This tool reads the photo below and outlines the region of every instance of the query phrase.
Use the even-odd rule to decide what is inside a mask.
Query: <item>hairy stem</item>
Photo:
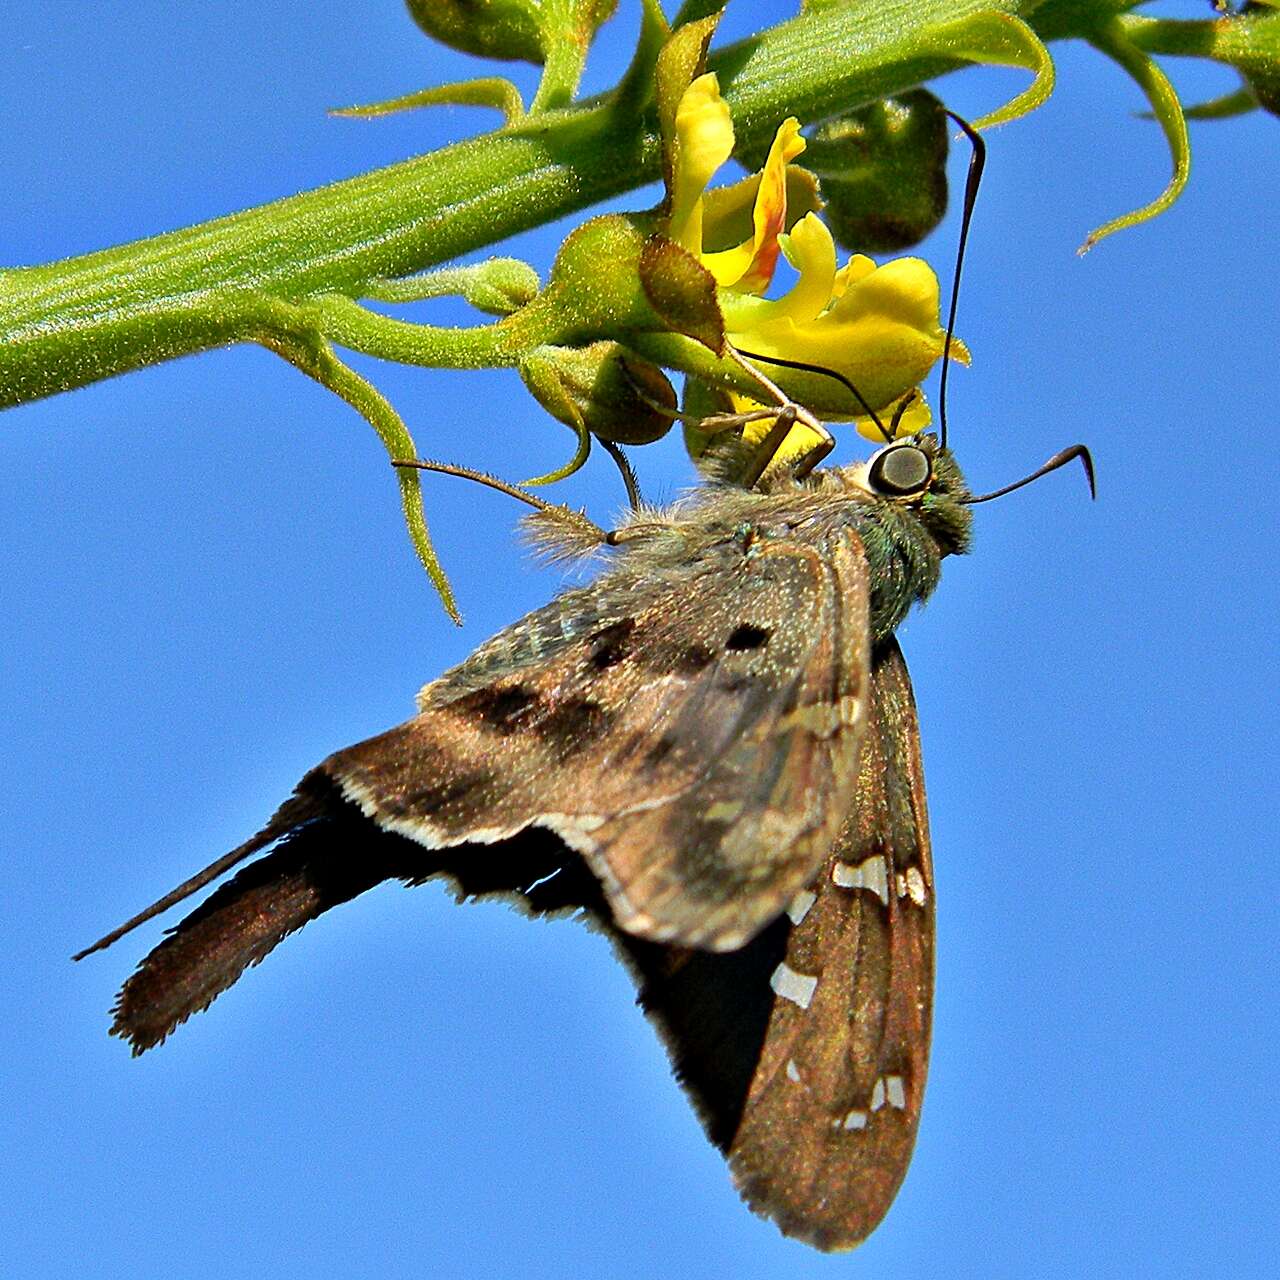
[[[190,352],[239,341],[262,339],[261,316],[269,303],[303,303],[324,293],[359,297],[368,282],[420,271],[658,178],[661,152],[651,110],[616,113],[603,100],[540,115],[432,154],[191,228],[43,266],[0,272],[0,407],[17,404]],[[713,56],[744,148],[759,144],[788,112],[812,121],[945,73],[971,61],[930,43],[930,34],[970,12],[1031,10],[1035,5],[1011,0],[887,0],[812,12]]]

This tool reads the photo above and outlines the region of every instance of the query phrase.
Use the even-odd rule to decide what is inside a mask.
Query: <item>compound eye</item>
[[[868,473],[868,481],[875,490],[889,496],[911,496],[922,492],[927,488],[932,476],[932,465],[929,455],[922,449],[914,445],[897,445],[883,450],[872,460]]]

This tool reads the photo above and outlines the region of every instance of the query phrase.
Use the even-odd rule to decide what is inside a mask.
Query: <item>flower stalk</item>
[[[876,292],[860,283],[870,260],[833,272],[811,226],[796,227],[804,205],[819,206],[814,178],[774,168],[796,217],[757,236],[733,295],[713,291],[732,265],[677,208],[674,237],[660,217],[596,221],[578,230],[613,239],[644,288],[581,287],[594,274],[569,254],[544,290],[525,263],[430,270],[664,175],[670,180],[671,85],[715,72],[740,156],[762,156],[785,117],[816,126],[974,63],[1013,65],[1031,72],[1029,86],[978,124],[1006,122],[1041,103],[1054,85],[1048,39],[1081,38],[1115,59],[1148,91],[1174,157],[1174,179],[1161,198],[1102,229],[1106,233],[1166,208],[1187,178],[1189,150],[1181,103],[1150,53],[1206,56],[1238,66],[1245,84],[1232,109],[1250,101],[1275,110],[1280,61],[1275,15],[1266,5],[1211,21],[1183,22],[1129,17],[1136,0],[887,0],[881,4],[809,0],[797,18],[707,55],[716,5],[690,0],[672,25],[657,0],[642,0],[642,27],[631,66],[615,90],[585,103],[573,100],[595,31],[613,10],[615,0],[497,0],[483,9],[455,0],[408,0],[416,20],[434,37],[478,53],[541,63],[543,78],[527,111],[511,83],[497,76],[438,87],[344,113],[365,116],[447,102],[498,109],[505,122],[495,131],[408,161],[205,224],[47,265],[0,270],[0,409],[192,352],[246,340],[266,346],[339,395],[369,420],[394,458],[414,452],[409,428],[371,385],[343,364],[339,348],[439,368],[516,367],[539,401],[574,430],[578,445],[563,475],[583,460],[591,439],[654,438],[668,409],[659,364],[680,369],[726,396],[753,390],[727,339],[772,354],[791,347],[799,327],[813,345],[823,325],[859,310],[836,295]],[[499,320],[459,329],[404,322],[368,307],[456,292]],[[932,359],[931,292],[922,285],[904,334],[927,339],[905,364],[901,345],[871,396],[879,406],[902,391]],[[749,272],[766,281],[781,250],[817,290],[817,309],[766,299]],[[417,552],[452,610],[426,531],[414,471],[398,472],[406,516]],[[758,193],[749,182],[718,203],[749,208]],[[814,409],[826,410],[820,379],[802,392]]]

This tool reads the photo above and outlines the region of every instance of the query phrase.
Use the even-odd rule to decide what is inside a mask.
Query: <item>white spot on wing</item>
[[[867,1111],[860,1109],[851,1109],[845,1116],[841,1126],[846,1130],[861,1130],[867,1127],[869,1117]]]
[[[817,986],[817,977],[801,974],[790,968],[784,961],[778,964],[770,977],[770,985],[777,995],[807,1010]]]
[[[906,1109],[905,1083],[903,1077],[899,1075],[890,1075],[883,1078],[888,1102],[890,1106],[899,1109]]]
[[[788,1079],[797,1084],[801,1083],[801,1076],[794,1059],[788,1059],[785,1070]]]
[[[832,869],[832,880],[839,888],[866,889],[873,893],[887,906],[889,899],[889,885],[885,857],[878,855],[874,855],[857,866],[837,861]]]
[[[879,1111],[886,1105],[896,1109],[905,1110],[907,1106],[904,1076],[891,1074],[878,1077],[874,1084],[870,1101],[870,1111]]]
[[[816,900],[816,895],[808,890],[802,890],[796,894],[787,908],[787,913],[793,925],[800,925]]]
[[[927,889],[920,868],[914,865],[909,867],[905,875],[906,891],[912,902],[919,907],[923,907],[927,900]]]

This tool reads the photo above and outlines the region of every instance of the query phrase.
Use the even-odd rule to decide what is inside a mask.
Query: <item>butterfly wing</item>
[[[725,1152],[744,1198],[788,1233],[826,1249],[851,1248],[882,1219],[905,1174],[919,1118],[929,1046],[933,961],[933,884],[915,708],[902,655],[892,639],[878,651],[870,679],[870,711],[846,822],[817,874],[780,915],[738,950],[719,952],[658,944],[619,929],[598,880],[581,860],[547,829],[533,826],[489,846],[459,842],[426,857],[420,844],[374,824],[318,773],[300,793],[306,818],[292,827],[275,849],[222,887],[151,953],[121,994],[115,1029],[142,1051],[211,999],[294,928],[386,877],[413,882],[442,875],[462,897],[502,897],[537,915],[582,912],[609,935],[637,977],[642,1003],[666,1039],[677,1075],[690,1094],[712,1141]]]
[[[855,798],[844,828],[819,873],[782,916],[739,951],[726,955],[651,947],[623,937],[614,938],[638,974],[642,1002],[665,1036],[677,1074],[690,1093],[712,1140],[725,1151],[741,1193],[756,1211],[776,1219],[783,1231],[827,1250],[853,1247],[883,1218],[905,1174],[917,1131],[926,1074],[932,1004],[934,919],[933,882],[916,716],[907,670],[894,639],[879,648],[871,679],[872,708],[860,755]]]
[[[521,891],[539,878],[522,870],[542,866],[559,840],[581,856],[608,897],[602,915],[628,933],[722,949],[740,944],[778,915],[826,855],[848,805],[868,696],[868,573],[857,534],[848,528],[818,548],[797,537],[707,536],[693,553],[655,573],[643,557],[514,624],[422,692],[420,715],[400,727],[334,755],[310,773],[262,831],[87,950],[95,951],[276,841],[279,847],[229,881],[149,955],[121,994],[114,1030],[144,1050],[214,998],[290,933],[324,911],[388,877],[414,882],[446,875],[470,893]]]
[[[867,565],[856,533],[846,530],[819,547],[793,537],[751,541],[735,535],[707,544],[679,572],[610,575],[593,587],[567,594],[485,645],[468,661],[422,691],[422,714],[388,733],[332,756],[319,768],[378,825],[436,851],[465,842],[500,842],[533,825],[551,830],[584,859],[601,882],[617,925],[652,940],[719,949],[736,948],[762,928],[807,881],[835,838],[851,793],[858,739],[866,716],[869,642]]]

